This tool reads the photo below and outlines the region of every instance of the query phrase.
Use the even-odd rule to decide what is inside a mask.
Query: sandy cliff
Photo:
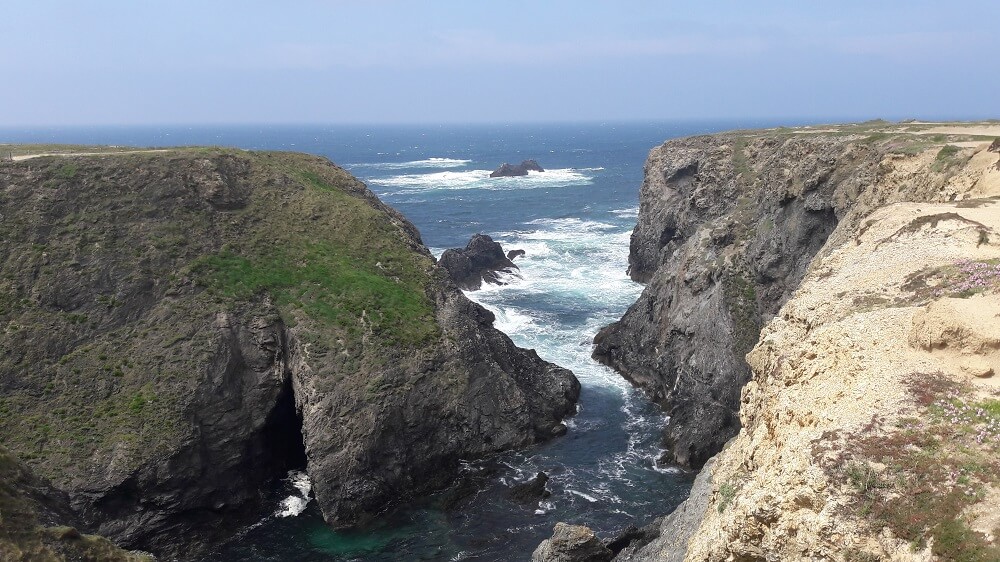
[[[794,146],[801,156],[784,164],[769,157],[747,160],[747,167],[768,178],[762,197],[786,184],[776,180],[811,159],[807,142],[836,154],[863,154],[847,168],[833,163],[832,173],[801,195],[829,200],[837,223],[813,256],[782,256],[780,263],[809,258],[780,282],[781,298],[765,301],[780,307],[769,321],[759,295],[776,287],[754,273],[758,318],[764,323],[759,340],[747,356],[749,381],[739,393],[740,432],[697,479],[696,495],[659,525],[660,537],[645,545],[634,544],[617,556],[626,560],[1000,560],[1000,236],[1000,171],[990,138],[948,136],[1000,134],[996,126],[933,128],[911,131],[882,125],[879,131],[833,130],[822,132],[758,132],[746,145],[773,143],[785,151]],[[681,244],[659,259],[668,264],[695,260]],[[671,307],[685,296],[679,280],[673,282]],[[732,141],[724,136],[708,141],[709,153]],[[853,179],[826,190],[824,184],[844,177]],[[704,162],[705,151],[691,156]],[[702,244],[702,252],[719,248]]]
[[[998,182],[997,155],[987,149],[993,139],[977,129],[968,134],[938,133],[928,127],[887,128],[884,122],[833,129],[781,129],[736,132],[672,140],[652,151],[646,164],[639,218],[630,243],[630,275],[648,286],[622,319],[599,332],[594,357],[616,369],[664,406],[671,418],[665,437],[669,449],[665,460],[698,467],[738,431],[740,391],[751,375],[744,357],[758,339],[761,326],[774,316],[800,283],[814,257],[827,245],[851,237],[867,215],[885,204],[901,201],[944,201],[988,192]]]

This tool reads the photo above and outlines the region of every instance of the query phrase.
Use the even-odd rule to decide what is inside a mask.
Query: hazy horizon
[[[750,4],[731,0],[702,5],[673,2],[507,2],[501,10],[485,4],[452,1],[421,4],[387,0],[358,3],[329,0],[309,0],[292,5],[223,1],[206,4],[186,0],[165,5],[137,4],[118,0],[89,5],[43,1],[8,6],[0,23],[0,69],[7,87],[0,88],[0,128],[85,126],[310,125],[569,123],[706,120],[835,122],[873,119],[986,119],[1000,116],[995,101],[1000,90],[1000,73],[992,72],[992,56],[1000,51],[991,16],[996,5],[984,0],[949,6],[927,1],[868,3],[855,0],[827,5],[784,0]]]

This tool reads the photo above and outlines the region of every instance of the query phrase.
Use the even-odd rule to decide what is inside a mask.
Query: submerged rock
[[[513,165],[505,162],[498,168],[490,174],[490,178],[501,177],[505,177],[526,176],[531,171],[543,172],[544,170],[534,159],[523,160],[520,164]]]
[[[437,263],[448,272],[449,277],[460,289],[473,291],[480,289],[483,282],[499,285],[505,284],[498,274],[513,274],[518,268],[511,260],[510,254],[524,254],[523,250],[512,250],[506,254],[500,244],[487,235],[481,234],[474,234],[464,249],[449,249],[444,252]]]

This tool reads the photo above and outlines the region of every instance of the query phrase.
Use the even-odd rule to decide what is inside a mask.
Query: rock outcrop
[[[512,250],[506,254],[500,244],[487,235],[474,234],[464,249],[449,249],[444,251],[437,264],[446,270],[451,281],[461,289],[471,291],[479,290],[484,282],[497,285],[505,284],[500,274],[511,275],[519,268],[512,261],[516,256],[525,254],[522,250]]]
[[[552,537],[542,542],[532,555],[531,562],[606,562],[612,560],[613,554],[600,540],[591,529],[583,526],[570,525],[563,523],[556,523]]]
[[[896,200],[946,200],[974,190],[988,166],[984,143],[958,147],[968,139],[959,135],[932,142],[929,135],[876,131],[861,126],[834,133],[782,130],[740,132],[673,140],[652,151],[646,164],[639,216],[630,244],[630,276],[648,286],[622,319],[597,334],[594,357],[614,368],[664,406],[671,417],[664,438],[669,449],[666,460],[698,468],[739,431],[739,392],[750,378],[750,369],[743,356],[756,344],[761,326],[774,316],[799,285],[810,264],[840,224],[839,237],[851,236],[864,217],[877,207]],[[994,171],[984,182],[996,181]]]
[[[549,497],[551,494],[546,487],[549,477],[545,472],[539,472],[532,478],[525,482],[515,484],[511,489],[510,494],[513,499],[519,503],[528,504],[536,503],[540,500]]]
[[[96,532],[126,546],[184,558],[272,509],[261,492],[291,469],[306,469],[323,516],[334,527],[357,525],[407,499],[445,485],[459,468],[459,461],[540,442],[564,431],[561,419],[571,413],[580,388],[573,374],[517,347],[492,325],[493,314],[466,299],[435,265],[414,227],[346,172],[323,159],[304,155],[205,149],[180,149],[153,153],[39,157],[0,166],[0,417],[0,442],[66,494],[84,532]]]
[[[82,534],[73,525],[79,525],[66,495],[32,473],[30,469],[11,455],[8,451],[0,446],[0,558],[6,562],[57,562],[73,560],[112,562],[140,562],[153,560],[151,556],[141,553],[122,550],[103,537]]]
[[[529,171],[544,172],[544,169],[533,159],[523,161],[519,164],[513,165],[505,162],[490,174],[490,178],[503,177],[509,177],[524,176],[528,175]]]
[[[698,210],[699,194],[706,201],[719,184],[695,173],[686,187],[678,179],[665,182],[658,197],[644,185],[644,204],[660,222],[641,218],[636,237],[642,241],[658,228],[672,229],[663,248],[641,246],[636,253],[632,273],[641,276],[659,259],[643,298],[608,338],[626,345],[622,333],[641,334],[639,319],[673,331],[657,341],[652,330],[640,344],[658,352],[679,340],[708,341],[696,330],[685,330],[670,309],[683,305],[690,315],[714,315],[729,333],[715,344],[734,349],[734,310],[718,315],[715,273],[702,286],[703,302],[692,300],[689,287],[707,272],[694,258],[697,247],[710,259],[721,255],[724,276],[734,263],[750,267],[755,319],[765,326],[747,358],[750,379],[740,393],[740,432],[700,474],[689,499],[662,523],[660,536],[645,546],[622,550],[617,560],[992,560],[1000,557],[995,513],[1000,512],[1000,422],[996,318],[1000,316],[1000,178],[984,141],[953,136],[932,141],[933,127],[916,135],[890,129],[859,138],[855,127],[831,135],[756,131],[743,145],[754,157],[746,159],[746,172],[770,178],[754,196],[765,202],[771,189],[787,190],[781,178],[813,187],[786,199],[781,211],[794,210],[795,200],[828,200],[837,225],[800,272],[796,266],[780,284],[766,275],[768,264],[789,264],[807,254],[763,261],[745,251],[762,237],[760,218],[775,221],[762,229],[778,228],[782,215],[761,215],[756,211],[728,216],[734,229],[750,229],[748,242],[722,245],[709,243],[720,218],[694,224],[683,217]],[[688,342],[688,361],[674,363],[680,374],[661,395],[676,400],[678,386],[692,388],[716,378],[705,377],[703,356]],[[801,166],[810,166],[809,153],[825,155],[831,149],[821,181],[799,181]],[[729,135],[676,142],[710,142],[705,152],[692,154],[704,171],[704,156],[735,140]],[[770,142],[785,150],[815,145],[791,160],[774,159],[775,149],[760,153]],[[658,149],[651,155],[647,184],[659,178]],[[806,251],[814,246],[771,239],[773,247]],[[646,384],[655,389],[655,363],[647,361]],[[688,393],[690,400],[716,400],[718,394]],[[782,303],[771,320],[763,303]],[[676,166],[666,167],[666,178],[677,178]],[[678,180],[685,198],[672,192]],[[783,227],[796,233],[799,220]]]

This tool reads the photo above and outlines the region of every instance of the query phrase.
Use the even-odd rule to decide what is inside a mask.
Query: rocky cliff
[[[959,130],[906,130],[875,124],[824,129],[779,129],[737,132],[673,140],[653,150],[647,160],[638,221],[630,245],[630,276],[648,285],[641,296],[620,321],[602,330],[596,338],[595,358],[615,368],[665,407],[671,418],[666,431],[667,461],[699,467],[739,430],[739,393],[751,376],[744,356],[757,341],[760,329],[788,299],[836,229],[838,239],[851,236],[863,218],[875,208],[893,201],[949,200],[973,189],[974,178],[963,171],[971,161],[980,172],[994,159],[981,145],[988,137]]]
[[[197,148],[163,151],[47,156],[0,164],[0,442],[67,495],[83,526],[124,544],[172,556],[201,548],[260,516],[263,489],[290,469],[306,469],[324,516],[332,526],[358,525],[397,503],[446,484],[463,460],[542,441],[562,431],[561,418],[571,413],[580,387],[571,373],[518,348],[492,325],[492,314],[466,299],[435,264],[415,228],[345,171],[318,157]]]
[[[11,455],[8,451],[0,447],[0,559],[9,562],[55,562],[65,560],[73,560],[109,562],[135,562],[152,561],[151,557],[142,553],[124,551],[103,537],[82,534],[73,526],[79,524],[66,495],[32,473],[30,469]]]
[[[918,124],[908,128],[882,126],[740,133],[676,141],[652,152],[643,191],[643,209],[633,242],[633,275],[650,280],[645,294],[622,322],[605,333],[605,358],[647,369],[631,375],[680,412],[738,411],[741,430],[697,480],[691,499],[658,525],[659,539],[621,551],[619,560],[999,560],[1000,459],[1000,335],[996,328],[1000,310],[1000,174],[988,149],[998,127]],[[727,300],[725,278],[744,271],[747,329],[764,326],[744,365],[727,375],[718,359],[704,370],[708,344],[739,360],[740,309]],[[754,195],[750,213],[710,212],[705,223],[690,220],[701,211],[698,188],[742,185],[741,161]],[[699,436],[706,425],[681,414],[671,434],[677,460],[692,462],[719,447],[721,436],[708,447],[676,451],[691,423]],[[675,371],[657,370],[651,359],[621,353],[625,333],[643,338],[630,353],[671,348],[686,355],[663,364]],[[724,219],[745,237],[718,243],[712,232]],[[802,229],[815,221],[802,213],[831,213],[834,228]],[[701,331],[713,317],[723,329],[713,344]],[[728,161],[735,176],[699,175],[719,167],[718,157]],[[719,273],[698,264],[701,257],[723,256]],[[739,403],[715,404],[718,397],[739,390]],[[707,426],[726,435],[736,430],[710,418]],[[714,404],[703,408],[676,402],[679,396]],[[644,244],[661,227],[663,246]],[[682,322],[677,305],[695,319]],[[786,233],[768,234],[783,224]],[[785,271],[780,280],[767,271]]]

